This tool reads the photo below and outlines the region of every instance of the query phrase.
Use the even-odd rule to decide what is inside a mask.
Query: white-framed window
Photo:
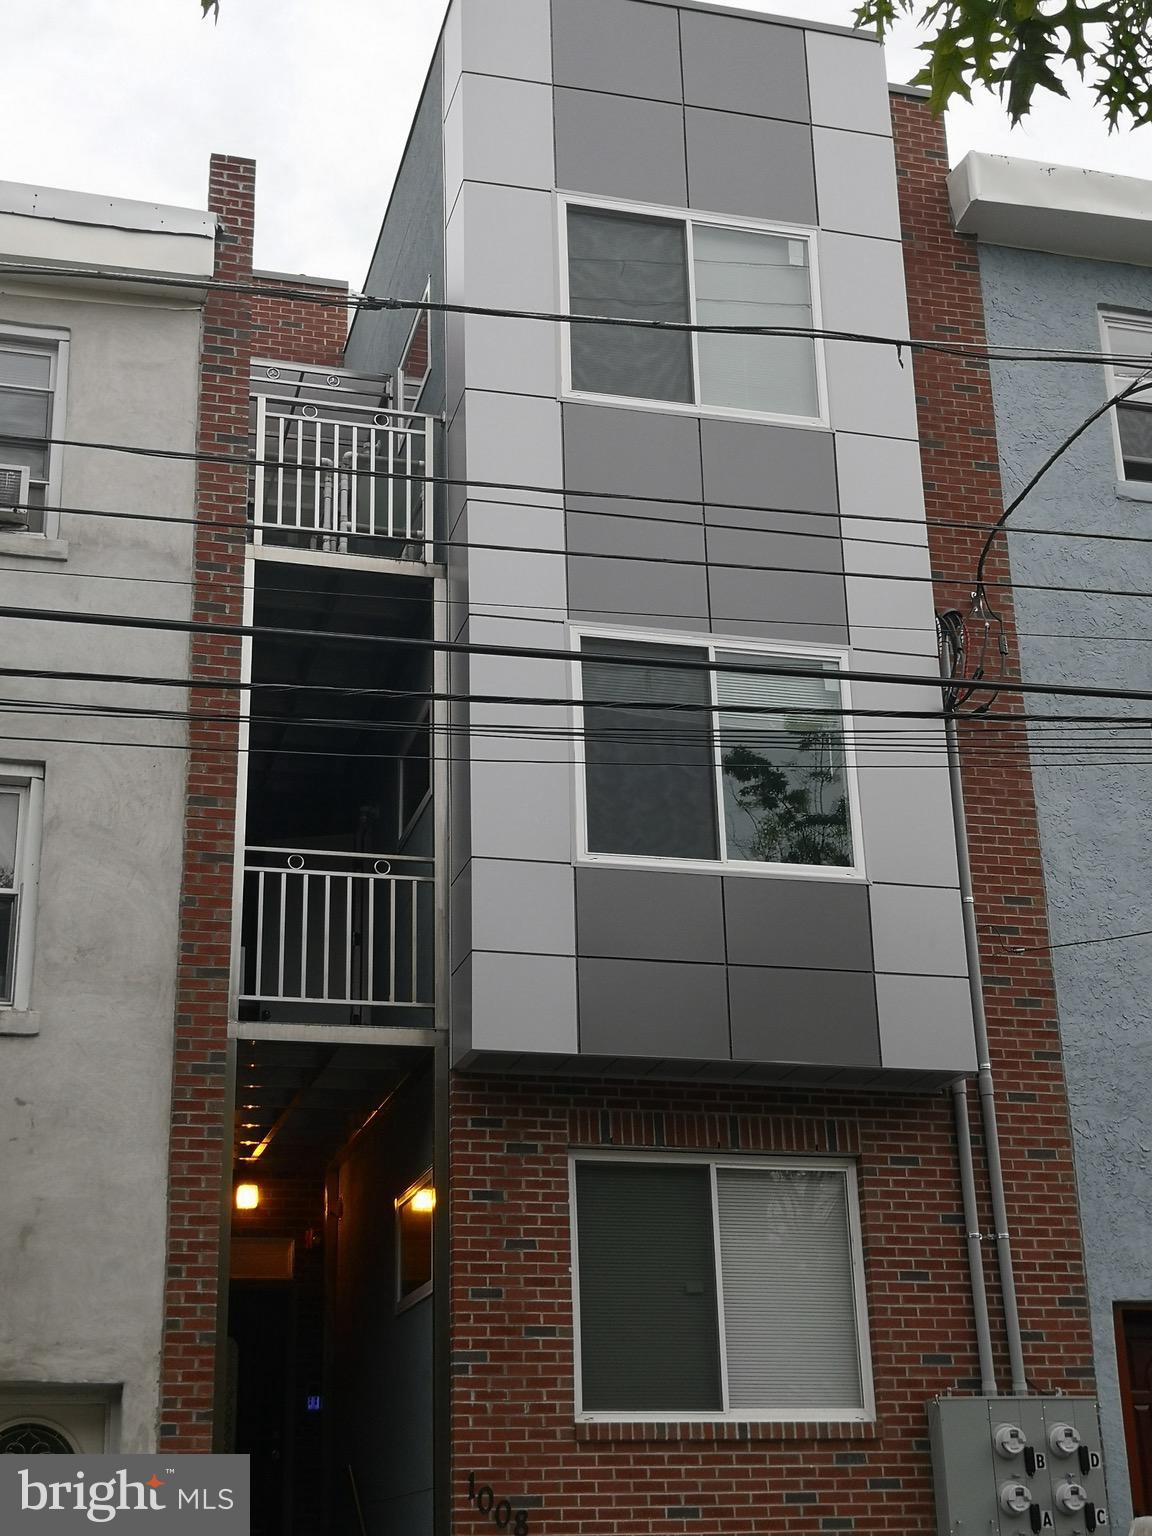
[[[588,1420],[639,1421],[734,1420],[862,1421],[874,1416],[855,1168],[848,1161],[670,1154],[574,1152],[571,1158],[573,1277],[577,1348],[576,1417]]]
[[[1152,314],[1102,312],[1100,318],[1103,349],[1106,355],[1132,357],[1132,363],[1109,363],[1105,371],[1107,395],[1114,395],[1152,368]],[[1113,433],[1119,476],[1124,481],[1152,482],[1152,377],[1149,378],[1147,394],[1139,393],[1112,411]]]
[[[857,877],[863,870],[853,755],[844,730],[849,698],[842,672],[847,653],[794,645],[786,648],[739,640],[579,628],[573,636],[581,658],[574,666],[574,692],[579,708],[577,801],[581,858],[589,861],[722,868],[727,871]]]
[[[429,1170],[395,1201],[396,1219],[396,1308],[401,1311],[430,1295],[433,1287],[433,1242],[436,1193]]]
[[[29,1007],[42,808],[43,768],[0,762],[0,1007],[24,1011]]]
[[[62,456],[60,445],[50,440],[62,435],[68,342],[66,333],[35,329],[9,328],[0,323],[0,531],[55,535],[57,524],[55,507],[59,505]]]
[[[414,413],[418,408],[423,391],[431,372],[430,339],[430,315],[427,309],[418,311],[405,345],[397,379],[397,409]],[[423,301],[429,301],[431,293],[431,281],[429,277],[422,295]]]
[[[711,325],[758,325],[809,330],[820,327],[815,230],[805,228],[568,196],[558,198],[561,278],[569,313]],[[811,337],[749,336],[578,324],[562,327],[563,393],[576,398],[817,426],[827,423],[823,347]]]

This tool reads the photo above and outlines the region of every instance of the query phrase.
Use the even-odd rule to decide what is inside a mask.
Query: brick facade
[[[465,1497],[469,1474],[529,1513],[534,1532],[679,1533],[927,1531],[935,1527],[925,1405],[936,1393],[980,1391],[952,1113],[949,1095],[892,1096],[631,1082],[456,1076],[450,1086],[453,1529],[480,1532],[490,1523]],[[834,1153],[857,1158],[877,1414],[875,1425],[575,1425],[568,1154],[572,1147]],[[1092,1391],[1091,1349],[1053,985],[1047,955],[1007,953],[1047,943],[1044,895],[1023,725],[996,735],[977,724],[964,727],[964,777],[1028,1380],[1038,1393]],[[940,608],[967,599],[983,526],[1001,509],[992,402],[985,365],[918,354],[915,364],[929,516],[963,524],[930,530]],[[983,340],[979,279],[972,245],[954,235],[948,219],[944,136],[921,99],[893,99],[913,334]],[[1000,1384],[1008,1384],[992,1242],[985,1255]],[[982,1227],[994,1228],[981,1178]],[[983,1142],[974,1106],[973,1133],[979,1163]],[[1001,551],[989,574],[1007,574]],[[1019,716],[1018,699],[995,707]]]
[[[348,326],[348,311],[344,302],[348,289],[346,283],[319,283],[305,279],[279,278],[256,272],[253,283],[261,290],[252,300],[252,353],[257,357],[318,366],[341,367]],[[321,302],[301,301],[291,295],[302,292],[316,295]]]

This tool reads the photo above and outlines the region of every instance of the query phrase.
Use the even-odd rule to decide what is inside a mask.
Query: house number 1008
[[[497,1500],[493,1488],[486,1484],[478,1485],[475,1474],[471,1472],[468,1476],[467,1496],[481,1514],[490,1516],[496,1526],[502,1530],[510,1528],[514,1536],[528,1536],[529,1530],[527,1512],[523,1510],[514,1512],[510,1503],[505,1497]]]

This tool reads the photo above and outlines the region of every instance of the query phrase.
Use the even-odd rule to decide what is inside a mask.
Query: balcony
[[[434,861],[427,857],[258,846],[245,850],[242,900],[239,999],[239,1019],[255,1022],[344,1026],[428,1025],[434,1001],[435,949]]]
[[[354,554],[403,562],[431,563],[433,556],[433,418],[389,409],[376,402],[387,398],[386,383],[341,372],[323,374],[287,366],[261,365],[254,376],[254,469],[250,510],[253,543],[340,555]]]

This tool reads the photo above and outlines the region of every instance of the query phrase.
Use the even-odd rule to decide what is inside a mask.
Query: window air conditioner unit
[[[20,529],[29,526],[30,514],[28,509],[30,470],[25,465],[0,464],[0,529]]]

